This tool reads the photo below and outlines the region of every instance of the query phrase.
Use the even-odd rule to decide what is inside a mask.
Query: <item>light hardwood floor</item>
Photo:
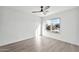
[[[39,38],[33,38],[25,40],[18,42],[7,45],[3,46],[0,47],[0,52],[78,52],[79,50],[79,46],[71,44],[61,41],[58,40],[45,37],[41,37]]]

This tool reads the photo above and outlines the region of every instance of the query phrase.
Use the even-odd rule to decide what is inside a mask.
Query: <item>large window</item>
[[[53,18],[49,20],[46,21],[46,30],[49,31],[57,33],[59,33],[60,29],[60,18],[58,16],[57,18]]]

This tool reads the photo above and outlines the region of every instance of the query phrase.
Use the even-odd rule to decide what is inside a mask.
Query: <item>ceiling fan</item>
[[[41,10],[40,8],[40,11],[34,11],[31,13],[41,13],[42,12],[45,16],[46,14],[47,13],[49,8],[51,7],[49,6],[40,6]]]

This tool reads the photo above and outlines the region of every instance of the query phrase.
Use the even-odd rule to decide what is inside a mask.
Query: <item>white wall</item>
[[[26,13],[23,12],[19,10],[9,8],[5,7],[0,7],[0,46],[3,45],[15,42],[26,39],[33,37],[34,37],[36,29],[38,26],[40,19],[39,17]],[[75,9],[64,11],[59,13],[53,14],[44,18],[45,21],[49,19],[57,17],[61,17],[61,30],[59,34],[48,32],[44,30],[43,35],[46,36],[60,40],[71,43],[79,45],[79,25],[78,27],[79,23],[78,24],[79,20],[79,8],[75,8]]]
[[[54,14],[53,14],[49,16],[44,18],[45,21],[44,22],[49,19],[57,17],[60,17],[61,19],[61,28],[60,33],[56,34],[58,33],[49,32],[45,31],[45,27],[44,30],[43,35],[49,37],[53,38],[67,42],[74,44],[75,44],[79,45],[79,25],[78,27],[79,23],[78,24],[79,20],[79,8],[76,8],[72,9],[61,12]],[[44,24],[45,26],[45,23]]]
[[[3,45],[15,42],[26,39],[33,37],[34,37],[35,33],[36,25],[37,20],[41,19],[40,18],[27,13],[25,13],[21,11],[14,9],[13,9],[6,7],[0,7],[0,46]]]

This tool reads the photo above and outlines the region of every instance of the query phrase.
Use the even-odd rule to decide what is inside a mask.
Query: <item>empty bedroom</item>
[[[79,7],[77,6],[0,6],[0,52],[79,52],[79,22],[78,24],[79,20]]]

